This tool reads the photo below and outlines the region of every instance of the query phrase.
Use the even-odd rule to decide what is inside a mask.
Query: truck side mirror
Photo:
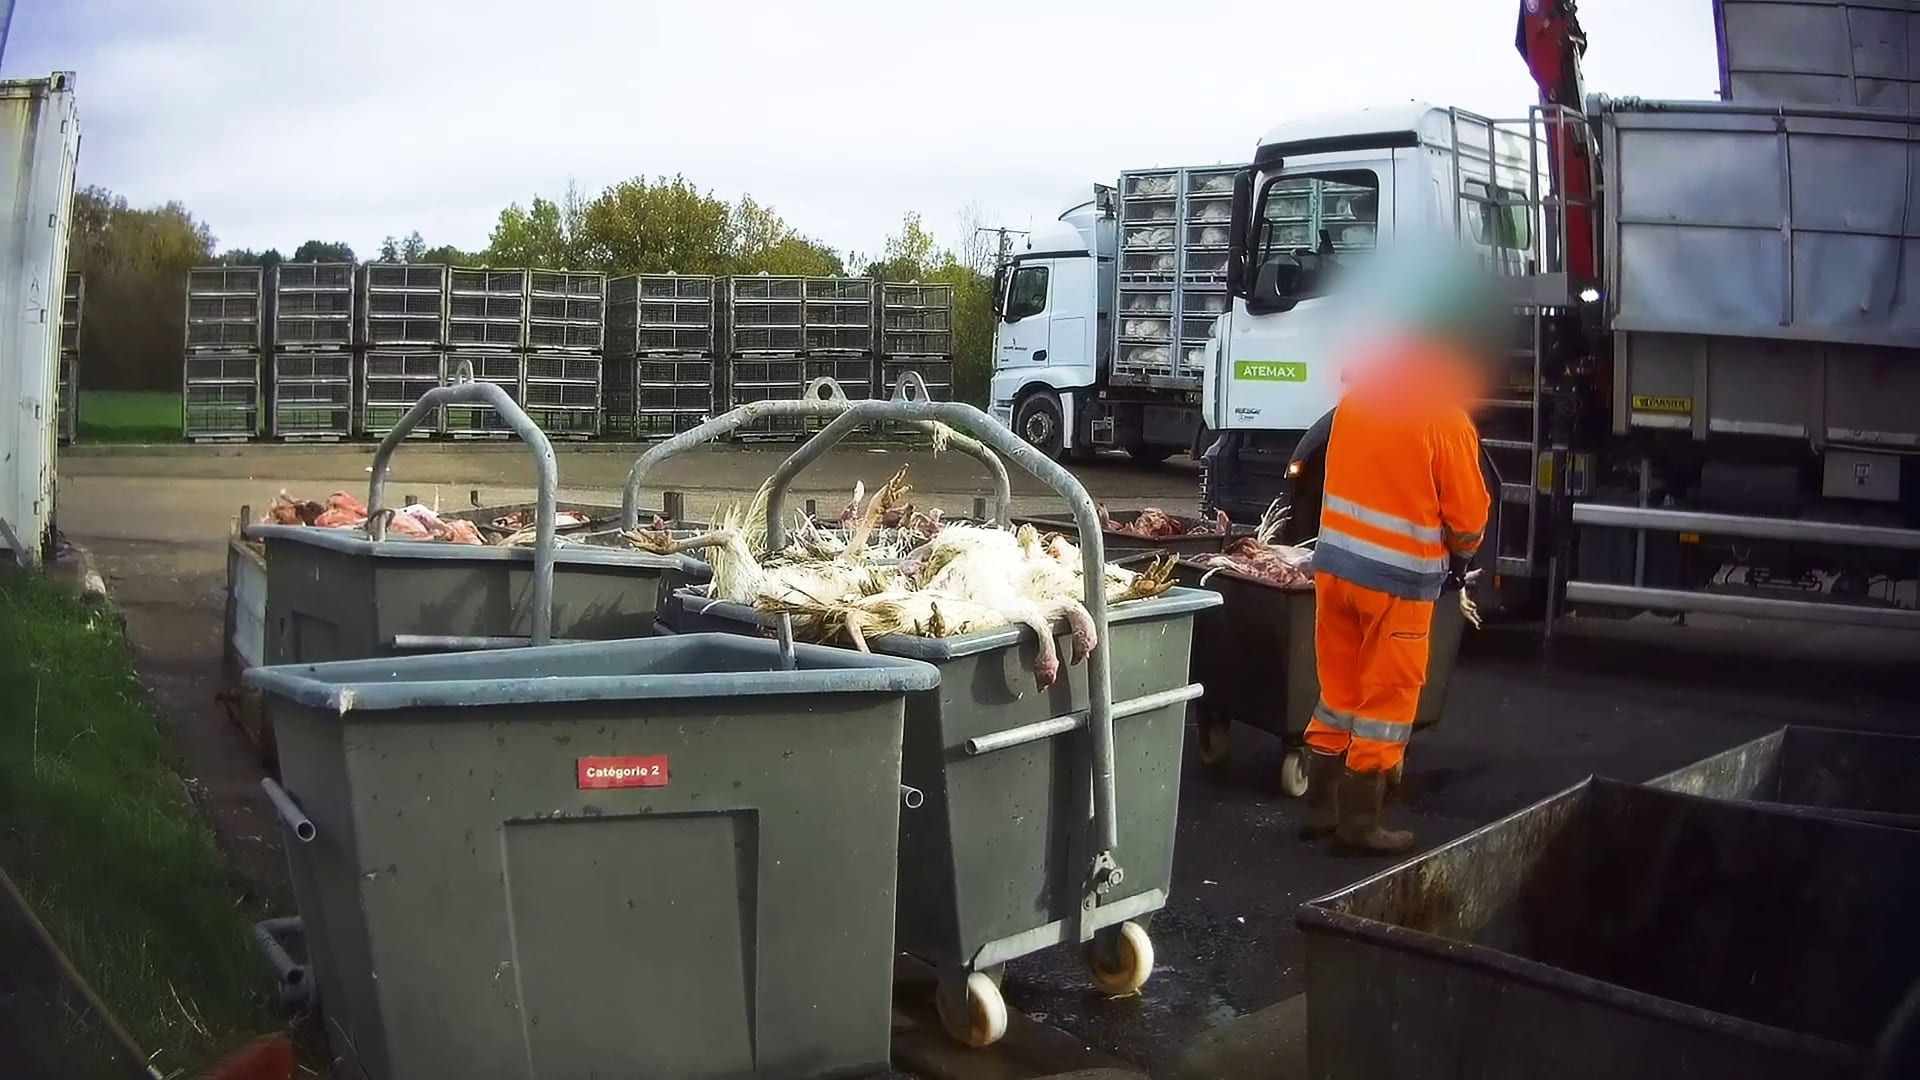
[[[1246,299],[1248,295],[1248,272],[1252,230],[1250,225],[1253,177],[1253,167],[1248,167],[1235,175],[1231,204],[1231,221],[1227,271],[1229,291],[1235,297]]]

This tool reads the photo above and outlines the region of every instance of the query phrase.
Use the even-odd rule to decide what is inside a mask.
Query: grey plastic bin
[[[268,571],[265,658],[267,664],[326,661],[425,651],[546,643],[549,639],[613,639],[649,635],[662,594],[676,586],[710,577],[710,568],[698,560],[582,543],[557,544],[551,531],[532,547],[499,547],[387,540],[370,516],[372,532],[282,525],[247,525],[242,535],[265,544]],[[472,401],[490,405],[519,433],[540,469],[535,510],[556,505],[557,472],[550,443],[510,397],[489,383],[468,380],[430,390],[390,429],[374,456],[367,506],[379,512],[391,456],[421,419],[449,402]]]
[[[1717,801],[1602,780],[1592,780],[1300,909],[1297,922],[1307,938],[1310,1075],[1329,1080],[1462,1077],[1575,1080],[1651,1076],[1753,1080],[1859,1077],[1873,1043],[1920,970],[1920,926],[1912,917],[1912,899],[1920,893],[1920,833],[1843,820],[1804,810]]]
[[[1230,751],[1229,726],[1238,721],[1281,738],[1287,747],[1281,775],[1282,791],[1297,798],[1308,791],[1303,740],[1307,723],[1319,696],[1315,647],[1315,594],[1312,588],[1282,589],[1228,569],[1213,571],[1197,561],[1183,559],[1176,568],[1176,578],[1182,585],[1212,590],[1222,596],[1222,607],[1199,614],[1194,629],[1193,678],[1208,688],[1200,706],[1199,754],[1204,764],[1224,765]],[[1454,592],[1446,592],[1436,604],[1429,640],[1429,667],[1415,719],[1416,731],[1438,724],[1466,625]]]
[[[917,661],[798,644],[795,670],[782,670],[777,643],[727,635],[686,636],[253,669],[245,681],[262,692],[279,738],[287,809],[311,842],[286,829],[294,883],[333,1052],[370,1078],[575,1076],[783,1077],[856,1075],[888,1063],[900,739],[905,694],[933,689],[938,672]]]
[[[1834,816],[1920,830],[1920,737],[1789,726],[1650,781],[1649,786],[1712,798],[1802,806]]]
[[[947,971],[987,969],[1051,945],[1076,942],[1074,922],[1088,851],[1077,851],[1085,830],[1087,752],[1079,740],[1050,738],[983,753],[971,753],[968,741],[1088,709],[1086,668],[1064,663],[1071,643],[1063,630],[1057,634],[1062,676],[1052,688],[1037,692],[1031,670],[1038,646],[1027,627],[1008,627],[944,640],[892,634],[868,639],[874,653],[924,660],[940,670],[940,686],[908,698],[902,783],[925,792],[925,803],[902,816],[898,932],[900,948]],[[1164,906],[1170,889],[1186,699],[1177,697],[1162,706],[1115,721],[1115,757],[1121,849],[1127,852],[1126,877],[1091,915],[1090,929],[1138,920]],[[1188,660],[1195,615],[1220,602],[1212,593],[1177,588],[1159,597],[1116,605],[1108,613],[1115,705],[1188,686]],[[676,631],[771,632],[772,619],[745,605],[712,601],[685,589],[670,601],[662,619]]]

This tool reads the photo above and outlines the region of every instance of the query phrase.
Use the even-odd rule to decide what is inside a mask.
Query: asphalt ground
[[[1538,625],[1502,625],[1468,635],[1440,723],[1416,736],[1390,823],[1415,830],[1423,847],[1446,841],[1594,774],[1642,781],[1787,723],[1912,732],[1920,728],[1920,635],[1817,625],[1576,613],[1545,639]],[[1060,948],[1009,964],[1003,991],[1032,1036],[1010,1041],[1043,1046],[1027,1059],[925,1053],[927,1016],[897,1018],[896,1054],[922,1075],[1023,1076],[1124,1062],[1163,1076],[1287,1075],[1298,1063],[1272,1057],[1298,1026],[1305,975],[1303,942],[1292,921],[1296,906],[1390,866],[1394,859],[1343,857],[1295,839],[1303,806],[1279,793],[1280,742],[1255,729],[1235,729],[1230,761],[1217,769],[1200,765],[1189,728],[1172,897],[1151,923],[1157,973],[1140,996],[1109,1000],[1091,990],[1078,955]],[[239,872],[272,902],[289,904],[276,832],[258,791],[259,764],[213,699],[220,686],[225,540],[240,503],[262,508],[282,488],[304,497],[366,487],[368,447],[84,448],[61,457],[57,524],[72,541],[90,550],[127,618],[142,673],[163,708],[194,784]],[[795,496],[842,506],[857,478],[870,490],[906,462],[920,503],[964,513],[987,486],[977,464],[960,455],[857,446],[836,451],[797,484]],[[409,444],[395,458],[391,492],[458,507],[476,487],[488,505],[528,499],[532,465],[518,445]],[[692,517],[748,497],[791,446],[718,448],[668,462],[641,501],[655,507],[662,487],[685,491]],[[1196,488],[1192,464],[1180,457],[1157,469],[1141,470],[1119,459],[1075,467],[1089,489],[1115,510],[1150,505],[1190,513]],[[634,448],[561,447],[562,498],[615,503]],[[1046,512],[1060,505],[1030,478],[1015,476],[1016,513]]]

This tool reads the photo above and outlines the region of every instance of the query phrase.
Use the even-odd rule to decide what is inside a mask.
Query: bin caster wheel
[[[1281,764],[1280,773],[1280,785],[1283,793],[1290,798],[1300,798],[1305,796],[1309,789],[1309,775],[1306,751],[1297,748],[1286,751]]]
[[[1096,988],[1112,997],[1136,993],[1150,979],[1154,963],[1154,950],[1146,930],[1135,922],[1127,921],[1116,926],[1101,930],[1088,945],[1086,957]]]
[[[1198,753],[1201,764],[1211,767],[1223,766],[1231,757],[1231,721],[1202,717],[1198,726]]]
[[[936,1006],[943,1027],[952,1038],[968,1047],[979,1048],[989,1046],[1003,1037],[1007,1029],[1008,1015],[1004,999],[993,978],[983,971],[942,977],[936,993]]]

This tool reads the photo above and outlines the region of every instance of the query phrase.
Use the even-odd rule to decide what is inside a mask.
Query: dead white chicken
[[[1060,665],[1052,627],[1063,620],[1069,629],[1074,664],[1083,661],[1096,643],[1095,625],[1083,602],[1081,555],[1077,547],[1058,535],[1043,537],[1029,525],[1013,533],[994,528],[957,524],[944,527],[933,540],[912,552],[901,565],[901,582],[894,588],[836,599],[765,598],[758,604],[762,609],[803,615],[806,627],[825,637],[842,633],[860,648],[870,636],[900,632],[929,637],[955,636],[1007,625],[1021,625],[1033,629],[1037,640],[1035,680],[1042,689],[1057,681]],[[1102,584],[1109,603],[1157,595],[1171,587],[1172,559],[1141,575],[1109,564]]]
[[[867,539],[880,515],[907,491],[905,467],[875,493],[845,541],[805,522],[795,534],[795,541],[773,557],[757,553],[751,540],[764,537],[768,490],[764,485],[748,506],[728,508],[708,533],[676,538],[663,529],[630,530],[622,535],[635,547],[662,555],[703,549],[713,572],[708,595],[717,599],[753,604],[763,599],[828,600],[848,595],[867,595],[887,589],[897,572],[873,562]]]

